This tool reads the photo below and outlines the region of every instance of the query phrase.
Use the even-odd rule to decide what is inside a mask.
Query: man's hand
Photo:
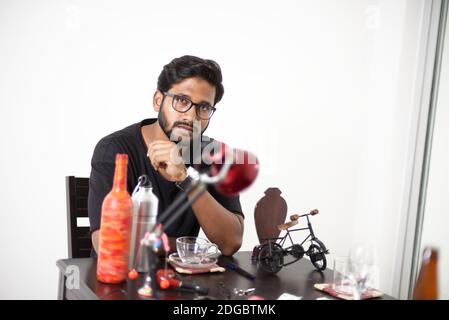
[[[186,168],[182,158],[180,154],[180,150],[174,142],[170,141],[164,141],[158,140],[149,144],[147,157],[148,156],[151,163],[155,170],[159,172],[164,179],[174,182],[179,181],[183,181],[186,177]]]
[[[94,249],[96,253],[98,253],[99,245],[99,236],[100,230],[95,230],[91,235],[92,244]]]

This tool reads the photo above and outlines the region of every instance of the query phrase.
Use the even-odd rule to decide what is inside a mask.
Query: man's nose
[[[185,114],[184,112],[185,118],[186,119],[187,119],[191,122],[196,121],[194,120],[199,120],[199,118],[197,116],[196,110],[196,106],[192,106]]]

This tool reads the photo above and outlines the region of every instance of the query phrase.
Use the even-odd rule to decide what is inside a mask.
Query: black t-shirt
[[[101,139],[96,145],[91,162],[91,173],[89,182],[88,211],[91,233],[100,228],[101,216],[101,209],[104,198],[111,190],[113,181],[115,165],[115,158],[117,153],[124,153],[128,155],[127,179],[127,188],[130,195],[137,184],[139,176],[146,174],[152,182],[153,192],[159,198],[158,216],[162,214],[165,210],[179,194],[187,198],[184,192],[177,188],[174,182],[167,181],[157,172],[153,168],[147,156],[147,147],[141,133],[141,127],[155,122],[157,119],[146,119],[141,122],[134,124],[107,136]],[[165,230],[166,234],[171,237],[190,236],[197,236],[199,231],[199,224],[190,206],[178,219]],[[208,186],[208,191],[220,204],[233,213],[243,215],[240,202],[238,196],[232,197],[225,196],[216,191],[213,186]]]

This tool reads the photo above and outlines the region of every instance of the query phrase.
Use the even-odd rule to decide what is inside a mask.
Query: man
[[[216,105],[221,99],[224,92],[220,67],[216,62],[192,56],[185,56],[175,59],[164,67],[158,79],[157,89],[153,97],[153,108],[158,114],[158,119],[147,119],[104,137],[98,143],[92,156],[88,208],[93,247],[97,252],[101,214],[101,207],[104,197],[111,191],[113,181],[115,156],[118,152],[128,154],[128,177],[127,186],[130,193],[136,185],[139,175],[147,174],[152,182],[154,192],[159,199],[159,215],[168,207],[179,194],[185,194],[185,186],[188,181],[186,166],[189,166],[179,152],[177,144],[190,145],[196,139],[200,139],[208,126]],[[232,255],[240,248],[243,236],[244,218],[238,196],[230,197],[219,194],[212,186],[198,198],[189,209],[164,231],[169,237],[171,249],[176,248],[175,239],[181,236],[197,236],[200,226],[211,242],[216,243],[223,255]]]

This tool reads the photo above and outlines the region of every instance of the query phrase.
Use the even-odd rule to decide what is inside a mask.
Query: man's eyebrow
[[[186,94],[180,93],[173,93],[179,96],[187,98],[193,102],[195,104],[207,104],[211,106],[213,105],[208,101],[203,100],[203,101],[198,102],[194,102],[190,96]]]

